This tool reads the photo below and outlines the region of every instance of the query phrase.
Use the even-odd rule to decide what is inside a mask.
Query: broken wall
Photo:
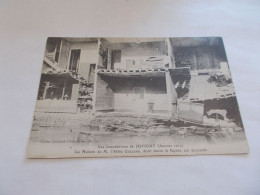
[[[35,110],[37,112],[42,112],[53,113],[51,112],[58,113],[77,113],[77,101],[69,100],[52,100],[46,99],[48,100],[38,100],[36,101]]]
[[[220,64],[221,60],[217,54],[217,52],[216,48],[204,47],[188,47],[186,48],[175,48],[175,52],[174,53],[175,57],[175,61],[176,67],[191,67],[191,70],[213,69],[220,69]]]
[[[174,53],[176,67],[189,67],[193,70],[198,70],[200,71],[214,69],[220,69],[220,62],[227,62],[227,58],[225,53],[223,41],[221,37],[199,37],[197,38],[170,38],[173,48],[173,55]]]
[[[236,97],[230,97],[228,98],[219,99],[205,100],[204,103],[204,115],[208,116],[208,114],[206,114],[210,111],[219,110],[226,110],[227,112],[226,116],[222,116],[225,118],[227,118],[236,123],[237,125],[242,126],[242,120],[240,114],[238,105]]]
[[[203,119],[204,105],[199,103],[185,102],[180,102],[182,101],[178,102],[178,117],[179,117],[186,120],[201,123],[203,122]]]

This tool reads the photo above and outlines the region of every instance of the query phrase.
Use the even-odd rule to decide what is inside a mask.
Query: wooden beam
[[[166,38],[166,42],[168,51],[169,63],[169,68],[176,68],[175,63],[174,54],[173,53],[173,49],[169,38]]]
[[[65,91],[66,81],[65,79],[64,82],[62,94],[62,99],[63,101]]]
[[[98,38],[97,53],[98,55],[95,69],[94,82],[93,97],[93,111],[95,114],[96,110],[96,104],[97,88],[97,80],[99,69],[98,71],[99,61],[99,57],[100,59],[99,53],[101,42],[101,38]]]
[[[47,82],[44,88],[43,99],[47,99],[46,98],[47,91],[50,85],[50,82]]]
[[[112,53],[111,49],[108,48],[108,58],[107,65],[107,69],[112,69]]]
[[[169,112],[171,116],[173,115],[177,115],[177,94],[175,90],[175,88],[170,75],[169,71],[168,71],[164,74],[166,74],[166,85],[168,101],[169,108]]]

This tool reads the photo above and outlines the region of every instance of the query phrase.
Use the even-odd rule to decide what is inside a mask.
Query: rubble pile
[[[84,83],[85,84],[81,84],[79,91],[78,103],[80,110],[80,112],[86,112],[90,113],[92,111],[93,107],[93,98],[94,84]]]
[[[32,129],[36,137],[42,133],[46,136],[54,137],[58,137],[60,133],[64,134],[68,137],[73,137],[74,140],[84,142],[90,143],[104,138],[104,136],[109,136],[114,138],[119,137],[136,137],[159,136],[176,137],[174,138],[184,139],[188,137],[193,137],[198,136],[202,138],[204,137],[208,142],[218,142],[222,140],[233,139],[241,139],[244,135],[241,127],[235,126],[216,127],[210,126],[205,126],[177,120],[159,119],[148,117],[129,117],[123,116],[119,117],[107,116],[106,117],[100,116],[95,116],[91,115],[87,118],[84,114],[72,115],[64,114],[64,116],[56,115],[52,113],[47,115],[46,114],[39,114],[35,116]]]

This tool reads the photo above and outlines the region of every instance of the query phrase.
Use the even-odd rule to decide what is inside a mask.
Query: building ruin
[[[96,113],[110,113],[156,115],[165,116],[199,123],[203,123],[205,117],[217,120],[231,120],[240,121],[237,103],[222,39],[217,37],[210,37],[206,38],[48,38],[44,56],[42,72],[36,107],[37,112],[62,112],[95,114]]]

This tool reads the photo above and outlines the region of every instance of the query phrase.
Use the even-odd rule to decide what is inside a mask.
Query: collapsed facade
[[[206,122],[205,118],[213,118],[217,120],[233,120],[240,119],[236,100],[222,39],[217,37],[213,38],[90,38],[49,38],[47,42],[37,103],[35,111],[50,112],[61,112],[116,113],[127,114],[132,113],[148,115],[160,115],[201,123]]]
[[[204,123],[215,124],[230,122],[235,122],[241,126],[241,118],[231,77],[231,75],[222,39],[218,37],[214,37],[212,38],[173,38],[171,39],[174,50],[174,54],[176,67],[190,67],[191,71],[191,76],[189,92],[185,97],[181,99],[179,109],[183,110],[182,106],[186,104],[193,103],[201,104],[203,107],[202,118],[199,120]],[[181,117],[185,118],[190,117],[188,113]],[[215,119],[210,121],[209,119]]]

